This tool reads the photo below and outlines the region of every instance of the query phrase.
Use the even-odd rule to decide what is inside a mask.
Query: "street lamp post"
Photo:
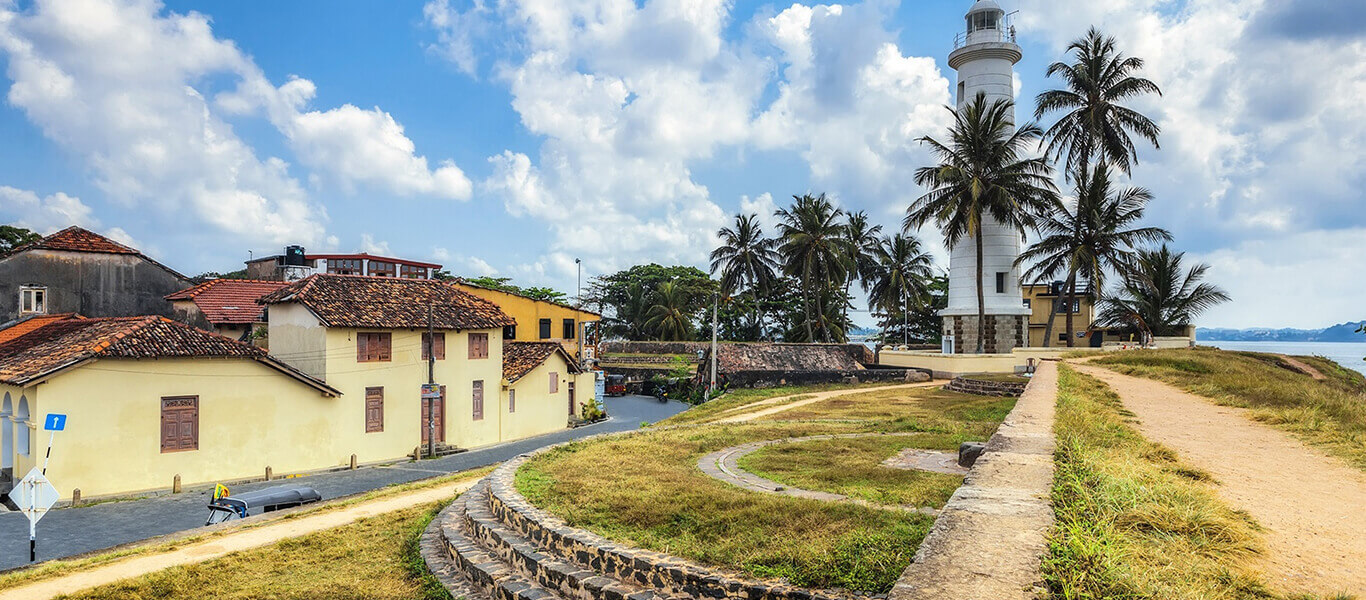
[[[581,258],[575,258],[576,270],[576,288],[575,307],[582,307],[581,294]]]

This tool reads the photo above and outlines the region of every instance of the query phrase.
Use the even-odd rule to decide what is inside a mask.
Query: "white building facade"
[[[970,236],[959,240],[951,250],[950,257],[948,304],[940,313],[943,318],[944,352],[975,353],[979,328],[985,328],[984,353],[1009,353],[1013,348],[1027,346],[1029,310],[1023,304],[1020,283],[1020,271],[1014,264],[1021,251],[1022,240],[1018,232],[985,216],[982,225],[983,253],[983,281],[985,321],[979,323],[978,315],[976,239]],[[1015,42],[1014,29],[1007,22],[1007,15],[994,0],[980,0],[973,5],[967,14],[965,31],[956,38],[954,51],[949,55],[949,66],[957,71],[956,102],[960,110],[980,93],[985,93],[988,102],[1014,100],[1013,66],[1023,57],[1020,48]]]

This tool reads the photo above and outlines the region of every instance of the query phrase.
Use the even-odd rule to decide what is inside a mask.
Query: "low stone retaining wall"
[[[860,383],[877,382],[900,383],[916,383],[928,381],[932,378],[928,372],[916,369],[879,368],[842,371],[746,371],[724,375],[721,379],[722,385],[732,388],[764,388],[791,385],[809,385],[833,383]]]
[[[1056,401],[1057,370],[1055,361],[1042,363],[1019,401],[989,442],[962,485],[950,498],[913,559],[892,590],[888,600],[1032,600],[1038,597],[1041,560],[1047,549],[1046,537],[1054,521],[1049,496],[1053,478],[1055,439],[1052,431]]]
[[[1003,397],[1018,397],[1023,394],[1029,381],[1010,382],[1006,381],[997,381],[982,379],[976,379],[971,376],[962,376],[954,378],[945,388],[957,392],[982,396]]]

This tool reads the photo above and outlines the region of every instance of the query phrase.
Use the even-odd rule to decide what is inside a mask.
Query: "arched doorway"
[[[0,406],[0,466],[6,475],[12,476],[14,458],[13,435],[14,431],[12,399],[10,393],[6,392],[3,397],[3,402]]]
[[[29,456],[31,452],[30,443],[30,432],[28,424],[30,415],[28,401],[26,396],[21,395],[14,419],[16,428],[15,435],[15,452],[20,455]]]

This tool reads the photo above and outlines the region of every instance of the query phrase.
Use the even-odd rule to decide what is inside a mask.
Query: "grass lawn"
[[[794,477],[793,484],[810,489],[834,489],[841,486],[857,495],[875,496],[875,487],[891,481],[901,499],[939,502],[957,486],[956,480],[930,484],[875,465],[904,446],[952,447],[963,439],[986,439],[1013,404],[1012,399],[991,399],[942,392],[932,387],[861,393],[816,403],[790,412],[819,407],[811,421],[795,421],[785,412],[783,420],[645,430],[632,435],[571,444],[535,457],[518,472],[517,487],[531,502],[571,523],[619,542],[743,572],[756,577],[784,578],[792,585],[815,588],[841,588],[870,593],[886,593],[907,565],[933,521],[926,515],[746,491],[706,476],[696,466],[697,460],[707,453],[747,442],[832,433],[880,432],[925,432],[924,440],[900,437],[893,448],[855,439],[793,448],[772,447],[776,452],[790,452],[791,473],[765,472],[777,462],[750,463],[766,475]],[[781,394],[805,394],[813,389],[746,391],[744,400],[728,398],[730,408]],[[827,452],[847,452],[846,458],[863,464],[840,470]]]
[[[808,441],[767,446],[742,458],[739,463],[742,468],[772,480],[797,488],[830,492],[881,504],[941,508],[963,481],[963,476],[883,467],[880,463],[907,448],[955,450],[963,436],[940,434],[924,434],[912,436],[884,436],[864,438]]]
[[[720,418],[740,413],[741,411],[724,414],[735,409],[767,399],[825,391],[894,385],[886,383],[863,383],[859,384],[832,384],[812,386],[787,386],[759,389],[741,389],[729,391],[724,395],[694,407],[654,424],[660,426],[692,424],[707,422]],[[782,403],[794,402],[801,399],[793,397]]]
[[[1256,419],[1283,429],[1348,461],[1366,471],[1366,383],[1360,374],[1346,369],[1329,360],[1315,357],[1296,357],[1321,371],[1328,379],[1319,381],[1285,366],[1278,356],[1260,353],[1198,349],[1115,352],[1093,361],[1122,373],[1160,380],[1213,399],[1219,403],[1251,409]]]
[[[257,517],[251,522],[229,522],[232,524],[201,533],[189,532],[185,535],[168,539],[72,558],[47,561],[31,568],[12,571],[0,576],[0,591],[27,584],[96,568],[124,558],[172,551],[196,543],[289,519],[301,518],[348,507],[359,503],[466,479],[483,477],[496,467],[490,466],[402,484],[391,485],[358,495],[331,500],[283,513],[273,513],[267,518]]]
[[[1171,450],[1147,441],[1128,424],[1117,397],[1101,382],[1062,366],[1059,375],[1059,393],[1055,429],[1058,439],[1052,501],[1057,519],[1042,570],[1053,599],[1147,598],[1204,600],[1275,598],[1247,567],[1261,550],[1259,529],[1249,518],[1221,503],[1206,475],[1179,463]]]
[[[888,426],[907,431],[930,431],[963,435],[963,441],[985,441],[1014,406],[1016,399],[979,396],[949,391],[938,387],[925,387],[910,389],[873,391],[836,397],[762,417],[760,421],[818,420],[865,420],[887,422]]]
[[[135,600],[157,598],[271,599],[360,598],[375,600],[395,599],[450,599],[445,589],[429,575],[418,552],[417,539],[444,502],[377,515],[333,530],[324,531],[194,565],[168,569],[133,579],[91,589],[63,598]]]

